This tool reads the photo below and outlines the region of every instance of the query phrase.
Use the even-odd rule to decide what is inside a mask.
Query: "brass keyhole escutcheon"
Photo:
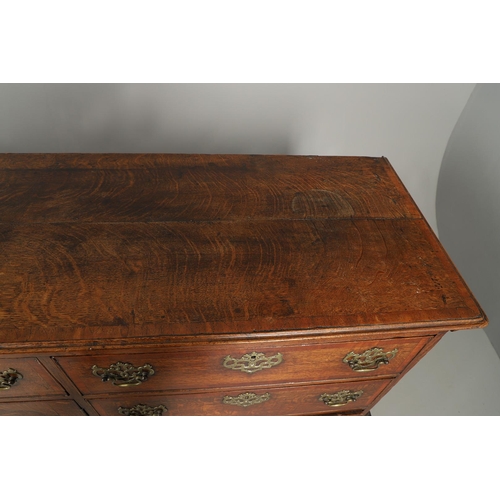
[[[235,358],[229,355],[224,358],[223,363],[224,367],[232,370],[241,371],[247,373],[254,373],[261,370],[271,368],[280,364],[283,360],[283,355],[279,353],[267,357],[264,353],[259,353],[255,352],[248,353],[239,358]]]
[[[269,393],[262,394],[260,396],[254,393],[246,392],[248,393],[243,393],[236,396],[226,396],[222,399],[224,404],[234,405],[242,407],[246,407],[251,406],[255,404],[259,404],[269,400],[271,396]]]

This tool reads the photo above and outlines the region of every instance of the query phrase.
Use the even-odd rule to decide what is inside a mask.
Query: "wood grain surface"
[[[9,390],[0,390],[0,400],[21,398],[28,396],[65,396],[66,392],[36,358],[28,358],[6,359],[0,358],[0,374],[6,371],[10,368],[17,371],[22,377]]]
[[[0,155],[0,222],[145,222],[179,220],[231,220],[260,218],[420,217],[419,212],[395,183],[392,174],[381,158],[329,157],[181,155]]]
[[[90,402],[100,415],[119,416],[118,408],[130,408],[138,404],[145,404],[152,407],[164,405],[167,409],[162,416],[201,416],[205,415],[226,416],[292,415],[303,414],[315,414],[336,412],[341,413],[370,406],[371,402],[388,384],[390,380],[379,380],[375,381],[354,381],[343,383],[319,384],[282,388],[269,387],[260,389],[250,388],[227,388],[224,392],[180,394],[139,394],[111,397],[104,399],[91,399]],[[320,398],[322,394],[333,394],[343,390],[363,392],[357,400],[338,407],[327,406]],[[223,403],[225,396],[236,397],[247,392],[260,396],[267,394],[269,399],[263,402],[245,407]]]
[[[353,379],[370,376],[385,377],[397,375],[421,350],[429,340],[429,336],[407,339],[398,339],[316,345],[277,346],[273,348],[269,342],[250,346],[227,344],[223,347],[205,346],[195,349],[174,349],[163,351],[85,356],[60,356],[55,359],[83,395],[96,394],[178,390],[187,390],[241,386],[248,387],[269,384],[284,384],[303,383],[311,380],[322,381],[345,379]],[[148,380],[138,385],[123,387],[107,382],[92,374],[92,366],[107,368],[118,361],[130,363],[136,367],[150,364],[155,372]],[[397,350],[396,355],[386,364],[381,364],[377,369],[367,372],[352,370],[348,364],[342,361],[349,352],[360,354],[376,346],[386,352]],[[236,359],[253,352],[261,353],[268,357],[278,354],[282,355],[282,362],[275,366],[251,373],[228,369],[223,362],[228,355]]]
[[[0,402],[0,416],[83,416],[87,414],[72,400],[56,400],[54,401],[44,401],[8,402]]]
[[[0,343],[38,339],[49,341],[62,338],[94,339],[96,330],[108,337],[242,333],[295,330],[373,327],[477,328],[485,325],[487,319],[385,158],[182,155],[74,155],[0,155]]]

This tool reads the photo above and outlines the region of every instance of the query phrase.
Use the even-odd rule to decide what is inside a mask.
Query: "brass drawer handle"
[[[269,400],[271,396],[270,396],[269,392],[259,396],[254,393],[250,393],[246,392],[248,393],[243,393],[235,397],[229,396],[225,396],[223,399],[223,403],[226,404],[235,405],[243,407],[247,407],[255,404],[259,404]]]
[[[348,364],[353,371],[372,371],[378,369],[380,364],[388,364],[391,359],[395,356],[399,349],[394,349],[393,351],[385,352],[384,353],[382,348],[374,347],[360,354],[356,354],[352,351],[344,357],[343,362]]]
[[[152,365],[148,364],[138,367],[134,367],[132,364],[124,362],[118,362],[114,364],[111,364],[109,368],[101,368],[96,365],[92,366],[92,374],[100,378],[104,382],[111,381],[113,385],[122,387],[139,385],[140,384],[147,381],[155,372]]]
[[[318,398],[326,405],[334,407],[346,405],[350,402],[354,402],[363,394],[362,390],[356,391],[344,390],[331,394],[324,393]]]
[[[164,405],[160,405],[153,407],[143,404],[138,404],[130,408],[120,407],[118,409],[119,414],[126,416],[162,416],[164,412],[169,411]]]
[[[15,369],[10,368],[0,373],[0,390],[8,390],[17,383],[17,382],[23,378],[22,374]]]
[[[223,363],[224,368],[240,371],[247,373],[253,373],[268,368],[270,368],[279,364],[283,361],[283,357],[281,353],[276,354],[268,357],[262,353],[253,352],[243,355],[241,358],[237,359],[229,355],[224,358]]]

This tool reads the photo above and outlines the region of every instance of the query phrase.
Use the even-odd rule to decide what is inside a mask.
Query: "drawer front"
[[[308,385],[304,386],[257,389],[245,388],[235,388],[204,394],[169,394],[159,395],[137,394],[120,397],[112,397],[105,399],[91,399],[91,403],[99,414],[111,416],[124,415],[128,416],[133,415],[146,416],[150,415],[165,416],[201,416],[205,415],[224,416],[295,415],[317,414],[358,410],[367,407],[391,380],[369,381],[356,380],[351,382]]]
[[[66,394],[64,390],[52,376],[40,363],[36,358],[0,358],[0,400],[11,398],[16,398],[28,396],[63,396]]]
[[[223,347],[217,346],[199,347],[195,349],[180,349],[161,352],[156,351],[113,355],[58,357],[57,361],[84,395],[116,393],[194,389],[215,389],[228,387],[320,381],[391,375],[399,373],[427,342],[430,337],[383,340],[334,344],[308,345],[287,345],[267,343],[229,344]],[[361,356],[371,349],[373,362],[369,372],[352,369],[345,357]],[[371,357],[366,353],[363,359]]]
[[[0,402],[0,416],[83,416],[87,414],[73,401],[69,400],[59,400],[57,401],[45,401],[23,402]]]

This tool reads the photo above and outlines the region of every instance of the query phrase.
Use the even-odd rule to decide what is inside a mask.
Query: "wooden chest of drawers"
[[[239,155],[0,154],[0,415],[364,415],[448,331],[486,326],[486,317],[385,158]]]

